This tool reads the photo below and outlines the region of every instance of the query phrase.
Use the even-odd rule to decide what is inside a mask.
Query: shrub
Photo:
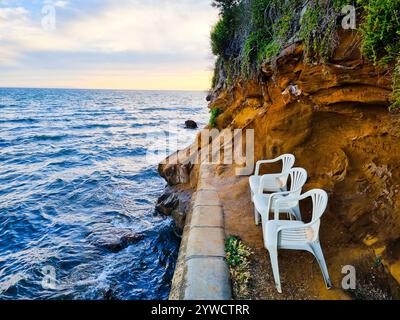
[[[225,52],[226,50],[229,46],[232,35],[232,29],[231,29],[229,24],[228,17],[224,16],[217,22],[217,23],[214,27],[211,33],[211,45],[213,54],[219,56],[225,56]]]
[[[305,48],[305,59],[328,61],[338,43],[337,27],[340,20],[342,7],[347,4],[357,3],[357,11],[363,14],[364,18],[359,27],[362,38],[362,48],[364,55],[376,64],[386,65],[398,62],[393,76],[394,88],[394,102],[390,109],[396,109],[400,107],[400,0],[392,0],[289,0],[214,0],[212,4],[220,9],[220,19],[213,29],[211,35],[211,44],[213,53],[221,59],[217,66],[224,70],[226,77],[225,84],[229,87],[240,76],[257,76],[263,62],[274,59],[285,46],[297,40],[303,40]]]
[[[215,128],[216,126],[216,118],[222,113],[220,109],[218,108],[212,108],[211,111],[211,116],[209,122],[210,127]]]
[[[390,107],[390,110],[400,109],[400,1],[386,0],[358,0],[357,3],[363,8],[365,15],[364,21],[361,25],[361,32],[363,40],[362,48],[364,55],[376,64],[386,65],[394,62],[396,64],[393,73],[393,103]]]
[[[265,36],[264,32],[255,32],[250,34],[245,43],[243,52],[242,73],[244,75],[250,75],[251,71],[260,67],[263,61],[279,53],[280,46],[277,42]]]
[[[303,15],[300,29],[299,34],[300,38],[305,42],[309,49],[316,51],[318,50],[318,42],[315,36],[319,25],[320,16],[320,10],[318,6],[314,7],[308,6]]]
[[[230,9],[238,5],[241,1],[242,0],[213,0],[211,5],[220,9],[222,13],[225,11]]]
[[[276,54],[280,50],[276,48],[277,42],[274,38],[274,34],[272,24],[267,21],[267,12],[276,0],[253,0],[250,7],[251,15],[251,29],[252,29],[244,43],[242,54],[242,68],[241,66],[242,75],[248,76],[254,71],[258,70],[264,60],[269,58]]]
[[[252,254],[250,248],[245,245],[238,237],[232,236],[226,240],[226,245],[227,262],[229,267],[232,280],[233,289],[234,295],[237,299],[244,299],[248,298],[249,292],[249,284],[251,277],[249,269],[250,263],[249,259]]]
[[[399,56],[393,75],[393,103],[390,107],[391,112],[392,111],[397,110],[395,111],[400,110],[400,58]]]
[[[361,5],[365,12],[365,17],[364,21],[361,25],[361,31],[363,39],[363,43],[362,48],[365,55],[375,63],[387,64],[396,60],[400,52],[400,2],[391,0],[358,0],[358,4]]]
[[[220,0],[222,1],[214,1],[213,4],[221,10],[220,15],[220,19],[213,28],[211,32],[211,45],[213,54],[220,57],[224,57],[229,55],[228,50],[233,40],[235,35],[235,31],[237,27],[240,11],[239,5],[240,1]]]

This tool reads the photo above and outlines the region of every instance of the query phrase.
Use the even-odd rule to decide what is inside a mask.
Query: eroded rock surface
[[[194,190],[187,185],[180,185],[182,186],[168,187],[166,188],[162,196],[158,200],[156,206],[156,210],[160,213],[166,216],[170,216],[174,219],[175,223],[176,230],[181,234],[185,226],[186,218],[190,207],[190,203],[193,191]]]
[[[330,205],[322,226],[321,237],[325,243],[327,260],[332,268],[334,281],[339,284],[341,277],[340,266],[359,260],[358,255],[374,254],[384,265],[394,279],[400,282],[400,114],[388,112],[392,92],[391,73],[386,69],[377,67],[365,61],[360,51],[360,43],[353,33],[340,34],[339,44],[331,63],[305,63],[303,44],[299,43],[284,49],[274,65],[263,65],[261,74],[253,79],[237,79],[230,87],[218,85],[208,97],[211,108],[217,108],[222,111],[216,120],[217,129],[255,129],[255,160],[270,159],[285,153],[294,153],[297,159],[296,165],[307,169],[309,177],[305,190],[320,188],[327,190],[330,196]],[[246,178],[235,177],[235,166],[216,166],[214,185],[224,201],[225,221],[229,233],[238,235],[257,248],[256,256],[265,256],[260,233],[252,224],[250,196],[246,192],[248,185]],[[196,186],[190,182],[196,180],[196,167],[182,162],[174,165],[160,164],[160,172],[171,185]],[[325,294],[324,287],[306,282],[303,287],[311,286],[317,298],[332,297]],[[283,257],[282,264],[291,269],[292,259]],[[299,291],[294,297],[308,298]],[[248,203],[242,211],[239,204]],[[307,270],[311,273],[319,277],[315,270]],[[260,298],[268,298],[268,292]],[[339,291],[337,299],[343,295]]]
[[[364,61],[360,52],[357,40],[351,35],[342,35],[341,42],[330,64],[308,64],[304,62],[301,43],[283,51],[274,67],[264,65],[262,79],[238,80],[232,88],[220,90],[209,106],[224,111],[216,120],[218,128],[246,128],[255,130],[255,160],[273,158],[284,153],[294,153],[297,159],[296,165],[308,169],[310,179],[306,189],[316,187],[326,189],[330,194],[330,215],[336,215],[354,242],[363,243],[374,249],[383,260],[394,277],[400,282],[400,139],[400,115],[388,112],[391,99],[391,78],[387,71]]]

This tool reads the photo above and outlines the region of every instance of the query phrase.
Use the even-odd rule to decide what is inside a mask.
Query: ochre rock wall
[[[232,87],[215,93],[209,108],[218,108],[224,112],[217,118],[217,128],[247,128],[255,130],[255,160],[272,158],[284,153],[295,153],[297,160],[296,165],[306,168],[310,176],[307,189],[315,187],[323,188],[330,193],[330,214],[336,215],[352,236],[353,240],[372,247],[382,259],[394,277],[400,283],[400,115],[388,112],[392,91],[390,70],[376,67],[363,59],[359,49],[359,40],[352,34],[343,34],[333,59],[327,64],[315,64],[305,63],[301,44],[291,46],[282,52],[276,64],[263,66],[261,75],[254,79],[238,79]]]

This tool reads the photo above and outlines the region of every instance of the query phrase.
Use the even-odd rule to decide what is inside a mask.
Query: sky
[[[0,0],[0,87],[19,87],[124,89],[205,90],[209,88],[215,59],[211,53],[209,36],[211,28],[217,20],[217,10],[211,7],[211,0],[43,0]]]

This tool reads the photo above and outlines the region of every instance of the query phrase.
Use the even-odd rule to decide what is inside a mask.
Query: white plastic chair
[[[249,180],[252,198],[253,199],[254,194],[258,193],[269,192],[273,192],[286,191],[287,181],[289,174],[290,169],[294,166],[295,160],[295,156],[290,154],[286,154],[272,160],[266,160],[258,161],[256,165],[255,175],[251,176]],[[276,163],[282,161],[282,172],[275,174],[267,174],[260,177],[260,171],[261,165],[266,164],[271,164]]]
[[[289,175],[291,183],[290,186],[290,190],[286,192],[280,192],[269,194],[258,193],[254,195],[253,200],[254,205],[255,209],[255,221],[256,225],[259,225],[261,216],[263,220],[269,220],[269,213],[275,209],[275,203],[276,199],[281,198],[287,198],[291,196],[297,197],[301,195],[302,189],[307,181],[308,176],[306,170],[302,168],[294,168],[289,171]],[[289,214],[291,219],[293,217],[297,220],[301,221],[302,219],[300,210],[299,205],[299,201],[288,200],[286,202],[282,200],[280,206],[280,212]]]
[[[329,275],[327,267],[319,240],[319,233],[321,218],[327,207],[328,201],[328,196],[325,191],[318,189],[314,189],[298,197],[291,197],[295,201],[301,201],[310,197],[313,203],[312,220],[309,224],[299,221],[279,220],[279,216],[281,207],[285,207],[285,202],[288,199],[277,199],[275,205],[275,220],[266,222],[264,230],[264,238],[265,246],[269,252],[275,281],[278,292],[282,293],[278,261],[278,249],[303,250],[310,252],[316,257],[322,271],[325,283],[328,289],[332,288],[332,284]]]

